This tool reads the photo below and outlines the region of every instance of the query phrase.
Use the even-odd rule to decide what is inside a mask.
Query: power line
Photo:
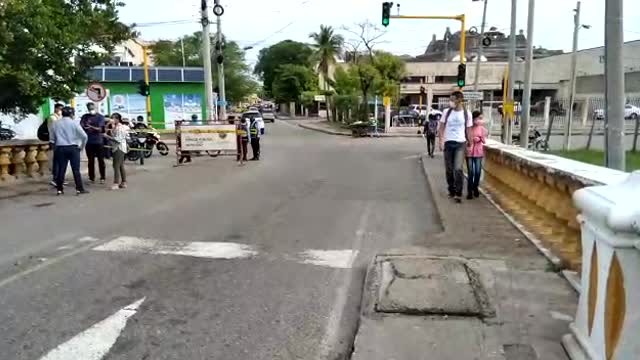
[[[179,25],[193,23],[197,23],[198,21],[194,19],[188,19],[190,20],[186,20],[164,21],[155,22],[139,23],[134,23],[135,27],[149,27],[163,25]]]

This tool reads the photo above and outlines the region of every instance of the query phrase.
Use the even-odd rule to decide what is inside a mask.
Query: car
[[[626,104],[625,107],[624,111],[624,115],[625,119],[632,119],[634,120],[640,117],[640,107],[635,106],[630,104]],[[594,118],[598,120],[602,120],[605,118],[605,114],[604,109],[598,109],[594,110]]]
[[[266,122],[270,122],[274,123],[276,118],[275,114],[272,109],[264,108],[260,111],[260,112],[264,121]]]
[[[426,117],[428,112],[427,106],[425,105],[419,106],[421,105],[415,104],[409,106],[409,111],[413,112],[418,115],[422,117]]]
[[[550,117],[562,116],[566,115],[566,111],[558,100],[554,100],[550,102],[550,106],[549,113]],[[545,101],[541,100],[532,105],[530,109],[530,116],[540,116],[544,115],[545,105]]]

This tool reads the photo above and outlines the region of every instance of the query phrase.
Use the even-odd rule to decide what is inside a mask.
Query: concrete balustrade
[[[580,270],[582,248],[580,242],[580,226],[576,220],[577,212],[571,197],[575,191],[584,187],[619,182],[625,177],[627,173],[575,161],[548,154],[539,153],[513,146],[506,145],[489,140],[486,147],[484,168],[485,172],[484,187],[492,196],[495,201],[542,242],[546,250],[563,260],[560,266],[575,270]]]
[[[17,141],[0,142],[0,185],[13,183],[28,178],[36,178],[42,176],[47,172],[48,160],[48,151],[49,147],[48,143],[35,140],[15,140]]]
[[[574,194],[574,201],[580,212],[579,219],[582,231],[581,241],[583,250],[582,261],[581,292],[575,322],[570,325],[571,333],[563,337],[563,344],[572,360],[585,359],[595,360],[606,359],[638,359],[640,355],[640,342],[638,336],[640,332],[640,170],[630,175],[623,183],[581,189]]]

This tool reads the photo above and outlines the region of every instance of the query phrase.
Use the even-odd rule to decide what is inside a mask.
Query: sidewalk
[[[432,159],[423,156],[421,163],[444,227],[444,233],[425,239],[425,248],[395,249],[378,254],[368,269],[363,298],[361,320],[354,347],[353,360],[421,359],[438,360],[496,359],[507,360],[545,360],[568,359],[560,342],[576,311],[577,295],[567,282],[553,271],[545,257],[484,197],[455,204],[447,198],[442,155]]]

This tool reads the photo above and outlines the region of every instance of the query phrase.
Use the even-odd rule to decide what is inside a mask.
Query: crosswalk
[[[122,253],[138,253],[154,255],[160,255],[183,256],[213,260],[218,259],[230,260],[235,259],[251,259],[269,255],[287,261],[294,261],[298,263],[319,266],[342,269],[348,269],[352,267],[358,254],[358,250],[352,249],[329,250],[309,249],[293,254],[269,254],[262,252],[254,246],[230,242],[186,242],[152,239],[129,236],[119,236],[105,243],[92,248],[92,251]]]
[[[114,238],[105,242],[93,237],[84,237],[77,240],[78,244],[95,244],[90,247],[90,251],[98,253],[109,253],[113,254],[124,253],[147,254],[151,256],[172,256],[198,258],[204,261],[229,260],[247,261],[263,258],[294,262],[298,264],[339,269],[349,269],[353,267],[359,252],[354,249],[334,249],[330,250],[310,249],[293,253],[274,254],[262,251],[257,246],[230,242],[186,242],[146,238],[125,235]],[[110,351],[126,327],[128,320],[136,314],[146,298],[144,297],[116,311],[111,315],[62,343],[43,356],[39,360],[66,360],[70,359],[99,360],[104,359]],[[72,245],[60,247],[60,251],[72,249]]]

